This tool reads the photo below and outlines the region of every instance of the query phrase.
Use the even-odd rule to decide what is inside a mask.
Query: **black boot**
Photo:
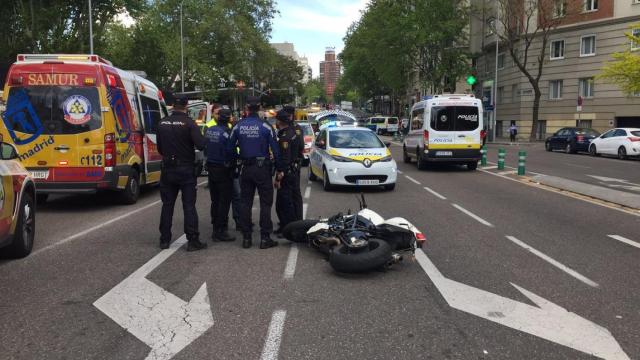
[[[271,239],[270,237],[266,236],[261,239],[260,248],[261,249],[266,249],[278,246],[278,242]]]
[[[252,245],[252,239],[250,235],[248,236],[244,236],[243,240],[242,247],[246,249],[246,248],[250,248]]]
[[[198,240],[193,240],[195,241],[190,241],[188,242],[187,251],[191,252],[200,250],[208,248],[206,243],[203,243]]]
[[[162,241],[161,239],[160,244],[160,249],[168,249],[170,246],[170,242],[168,241]]]
[[[224,242],[230,242],[235,241],[235,237],[234,237],[230,235],[225,231],[222,232],[216,233],[215,233],[212,238],[212,241],[217,242],[219,241]]]

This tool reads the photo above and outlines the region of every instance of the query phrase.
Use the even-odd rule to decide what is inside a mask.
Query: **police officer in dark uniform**
[[[297,158],[296,150],[292,146],[295,142],[297,136],[290,117],[286,111],[280,110],[276,115],[278,131],[277,135],[281,158],[285,170],[282,178],[276,180],[276,186],[278,190],[276,198],[276,212],[278,216],[280,224],[280,230],[291,222],[296,220],[295,210],[293,200],[294,183],[296,179],[295,170],[295,162]]]
[[[271,216],[271,208],[273,204],[273,198],[272,169],[275,164],[277,178],[283,178],[284,168],[282,164],[277,144],[273,136],[272,128],[261,120],[258,114],[260,108],[259,98],[251,96],[247,98],[248,116],[240,121],[232,130],[229,146],[230,152],[238,145],[240,149],[239,156],[241,160],[240,182],[241,186],[241,221],[243,236],[243,248],[249,248],[252,244],[251,210],[256,189],[258,190],[260,201],[260,227],[261,239],[260,248],[264,249],[273,247],[279,244],[270,238],[273,227]],[[273,156],[274,161],[269,160]]]
[[[291,124],[294,130],[296,136],[290,145],[292,149],[293,161],[293,166],[292,173],[295,177],[292,181],[292,185],[293,187],[291,191],[294,210],[294,220],[302,220],[303,216],[303,203],[300,183],[301,179],[300,170],[304,156],[304,137],[302,128],[294,121],[295,109],[293,106],[286,106],[282,109],[289,115]]]
[[[199,242],[198,217],[195,206],[196,198],[196,184],[195,148],[203,150],[206,144],[206,140],[195,123],[186,113],[186,107],[189,101],[185,98],[176,98],[172,115],[162,120],[157,128],[157,145],[159,153],[163,156],[160,184],[161,199],[163,203],[160,224],[160,249],[168,249],[172,236],[171,232],[173,213],[176,200],[179,191],[181,192],[184,212],[184,228],[188,241],[187,251],[199,250],[207,247],[205,243]]]
[[[216,125],[207,128],[205,135],[207,142],[206,153],[207,151],[207,164],[209,184],[209,189],[211,201],[211,220],[213,227],[212,241],[216,242],[221,241],[226,242],[235,240],[235,238],[229,235],[227,231],[228,223],[228,216],[231,204],[233,193],[233,181],[235,162],[236,158],[233,151],[230,151],[228,144],[230,137],[231,130],[228,126],[231,115],[231,110],[227,109],[221,109],[218,114]]]

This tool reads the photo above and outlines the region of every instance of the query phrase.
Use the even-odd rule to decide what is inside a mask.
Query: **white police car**
[[[388,190],[394,190],[397,177],[397,165],[392,157],[389,149],[371,129],[349,126],[327,127],[320,131],[313,146],[310,158],[309,179],[313,180],[322,179],[325,190],[329,190],[334,186],[382,186]]]

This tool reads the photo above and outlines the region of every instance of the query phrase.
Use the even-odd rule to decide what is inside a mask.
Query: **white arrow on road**
[[[152,348],[146,360],[166,360],[170,359],[211,327],[214,323],[207,290],[206,283],[202,285],[190,301],[186,302],[150,281],[145,277],[187,242],[184,236],[174,242],[169,249],[162,251],[119,284],[92,304],[133,335]]]
[[[640,184],[635,184],[625,179],[614,178],[606,177],[591,175],[586,175],[602,182],[615,182],[633,185],[640,186]]]
[[[547,300],[512,283],[512,285],[539,307],[533,306],[513,300],[451,280],[443,276],[422,250],[418,249],[416,253],[416,259],[450,306],[454,308],[500,324],[600,358],[614,360],[629,360],[629,358],[608,330],[581,317]]]
[[[603,184],[610,187],[624,189],[632,191],[640,191],[640,184],[631,183],[630,181],[623,179],[614,178],[606,177],[591,175],[586,175],[600,181],[602,185]],[[611,183],[621,183],[619,184],[609,184]]]

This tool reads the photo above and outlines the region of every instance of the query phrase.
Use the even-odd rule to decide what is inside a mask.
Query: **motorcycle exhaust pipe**
[[[336,246],[341,244],[341,242],[338,238],[334,237],[330,237],[318,236],[317,240],[320,243],[328,245],[334,245]]]

